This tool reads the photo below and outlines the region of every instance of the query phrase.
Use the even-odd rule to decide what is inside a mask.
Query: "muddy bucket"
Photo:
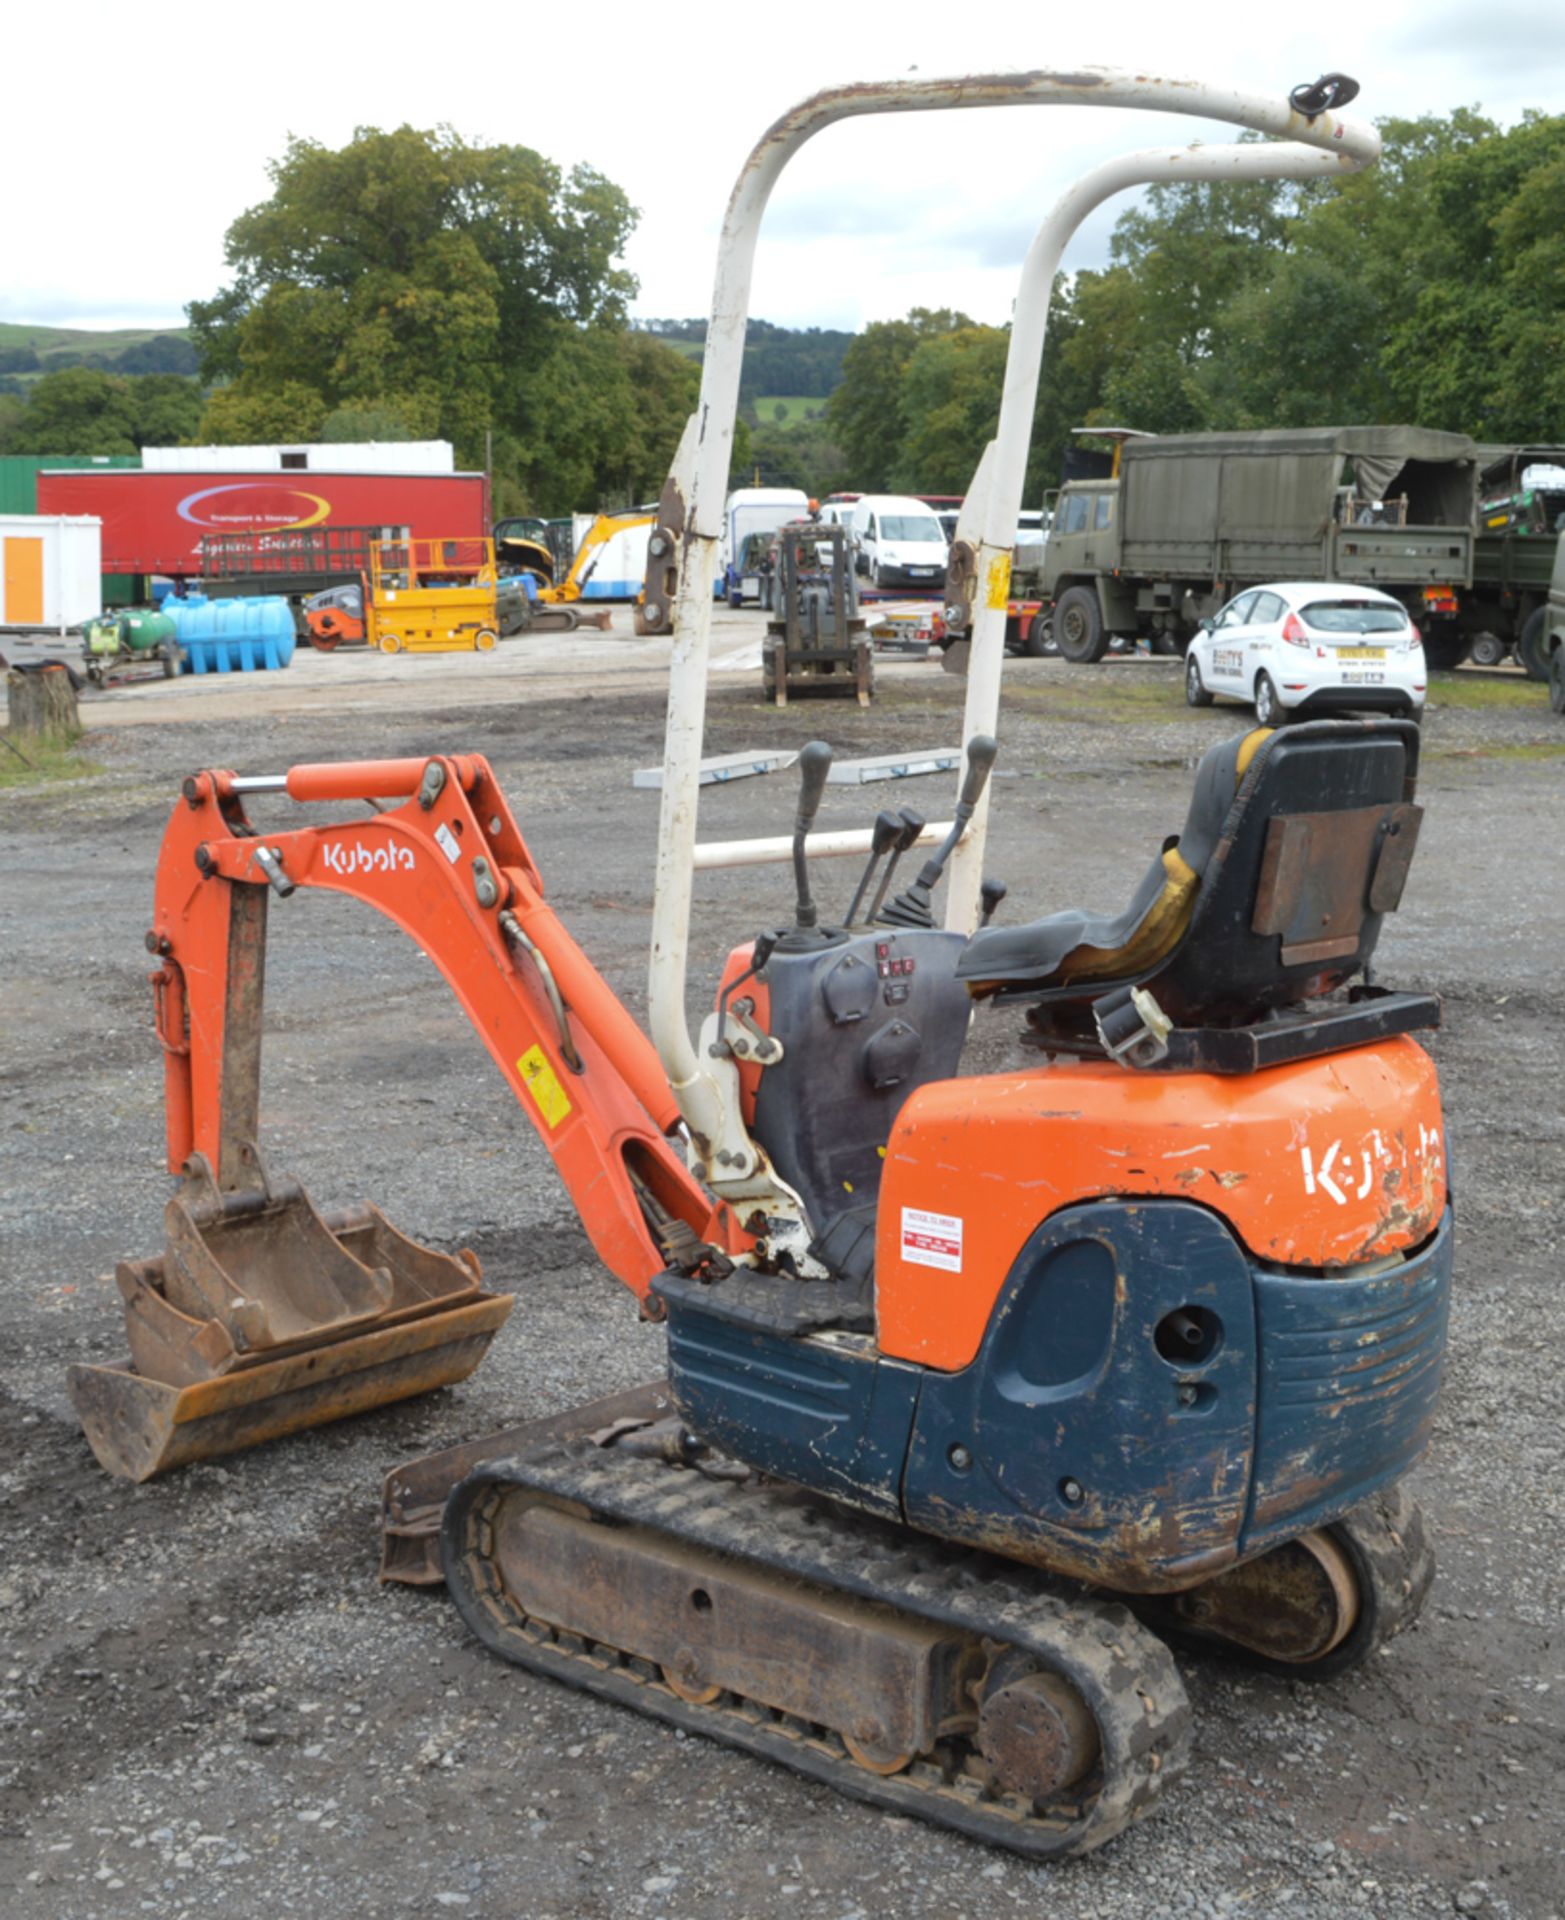
[[[474,1369],[511,1308],[512,1296],[484,1293],[477,1257],[466,1251],[454,1259],[402,1235],[371,1205],[322,1216],[300,1186],[261,1184],[253,1191],[221,1193],[198,1157],[166,1211],[167,1250],[161,1259],[121,1262],[115,1276],[124,1301],[131,1360],[114,1367],[73,1366],[68,1375],[72,1399],[94,1452],[108,1470],[139,1481],[191,1460],[212,1457],[462,1380]]]

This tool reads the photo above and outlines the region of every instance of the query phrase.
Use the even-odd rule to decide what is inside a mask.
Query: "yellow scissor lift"
[[[367,644],[383,653],[489,651],[498,644],[497,577],[493,541],[487,538],[454,538],[377,540],[370,543],[370,575],[365,607],[365,629]]]

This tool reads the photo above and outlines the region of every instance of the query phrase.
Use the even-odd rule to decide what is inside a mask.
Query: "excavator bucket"
[[[511,1308],[512,1296],[485,1293],[476,1255],[442,1255],[400,1233],[371,1205],[323,1216],[297,1184],[271,1185],[255,1156],[259,1185],[236,1192],[220,1192],[205,1161],[196,1155],[165,1213],[166,1251],[160,1259],[121,1262],[115,1275],[124,1303],[131,1360],[111,1367],[73,1366],[68,1377],[72,1400],[96,1457],[110,1471],[138,1481],[194,1460],[213,1457],[463,1380],[476,1366]]]

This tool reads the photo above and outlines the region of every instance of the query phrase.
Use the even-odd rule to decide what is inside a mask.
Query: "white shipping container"
[[[241,473],[318,470],[334,473],[448,474],[455,471],[452,443],[443,440],[422,442],[315,444],[300,443],[258,446],[143,448],[141,458],[144,471]]]
[[[94,516],[0,515],[0,627],[64,631],[96,616],[102,611],[101,580],[102,521]]]

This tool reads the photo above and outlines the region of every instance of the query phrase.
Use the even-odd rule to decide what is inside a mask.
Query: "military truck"
[[[1548,678],[1548,660],[1544,637],[1547,600],[1565,518],[1565,446],[1486,446],[1477,448],[1480,462],[1477,525],[1471,589],[1462,595],[1461,626],[1471,638],[1474,660],[1495,665],[1509,647],[1532,679]]]
[[[1327,580],[1372,585],[1401,599],[1421,631],[1432,666],[1455,665],[1468,645],[1459,620],[1459,594],[1471,583],[1478,464],[1476,444],[1466,436],[1393,425],[1164,436],[1120,434],[1115,477],[1070,481],[1059,491],[1039,573],[1012,586],[1019,597],[1034,589],[1052,615],[1052,640],[1063,657],[1079,664],[1102,660],[1116,636],[1146,639],[1159,651],[1181,651],[1201,622],[1242,589],[1271,580]],[[1032,650],[1046,637],[1035,622]]]
[[[1551,578],[1543,601],[1535,610],[1529,623],[1538,657],[1543,665],[1543,677],[1547,680],[1551,707],[1556,714],[1565,715],[1565,539],[1555,543]]]

